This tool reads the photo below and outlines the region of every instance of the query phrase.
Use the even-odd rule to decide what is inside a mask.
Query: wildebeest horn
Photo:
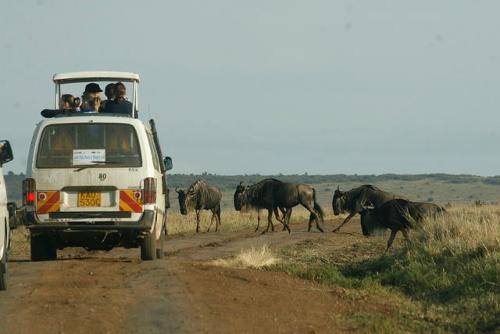
[[[375,206],[371,205],[362,205],[362,206],[361,210],[363,211],[368,210],[375,209]]]

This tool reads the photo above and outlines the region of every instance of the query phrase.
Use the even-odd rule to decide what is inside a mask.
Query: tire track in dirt
[[[252,231],[209,233],[171,237],[166,244],[167,259],[149,262],[140,262],[137,250],[116,249],[110,252],[86,252],[76,249],[68,249],[57,254],[63,259],[47,262],[28,262],[28,253],[14,258],[9,269],[11,274],[9,290],[0,295],[0,312],[8,315],[2,325],[0,333],[163,333],[167,332],[186,333],[252,333],[264,331],[280,333],[331,332],[333,327],[337,333],[349,329],[331,310],[342,310],[349,307],[331,289],[294,278],[282,273],[243,269],[213,267],[207,261],[237,254],[240,250],[267,244],[273,249],[310,239],[333,238],[339,241],[339,247],[359,239],[359,234],[306,233],[306,224],[295,224],[291,235],[285,232],[278,232],[261,235]]]

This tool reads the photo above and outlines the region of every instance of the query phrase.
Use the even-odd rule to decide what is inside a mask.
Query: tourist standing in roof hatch
[[[59,105],[59,109],[66,110],[74,110],[74,99],[73,95],[69,94],[63,94],[60,99]]]
[[[121,82],[115,83],[115,100],[110,103],[106,102],[106,108],[102,111],[107,113],[124,114],[132,116],[132,103],[126,99],[126,86]]]
[[[102,102],[100,112],[105,113],[109,113],[108,109],[112,108],[112,104],[114,103],[115,96],[116,84],[114,83],[108,83],[110,84],[106,85],[104,93],[107,99],[106,100]]]
[[[82,96],[81,112],[99,112],[100,105],[101,103],[101,99],[100,94],[102,91],[97,83],[90,83],[86,85],[85,90]]]

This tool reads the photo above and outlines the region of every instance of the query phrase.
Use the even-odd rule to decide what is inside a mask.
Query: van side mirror
[[[13,160],[13,155],[11,146],[9,142],[9,141],[4,140],[6,141],[0,141],[0,165],[4,165],[3,164],[12,160]]]
[[[167,171],[171,170],[173,167],[173,165],[172,158],[167,156],[167,157],[164,158],[164,163],[166,170]]]

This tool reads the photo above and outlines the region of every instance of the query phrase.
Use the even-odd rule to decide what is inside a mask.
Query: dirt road
[[[257,270],[215,267],[209,264],[210,260],[235,255],[242,249],[268,244],[273,249],[310,239],[329,238],[341,249],[363,238],[359,233],[359,225],[352,223],[341,233],[307,233],[305,224],[295,225],[292,234],[277,232],[261,235],[252,231],[208,233],[172,238],[168,241],[167,256],[164,260],[140,262],[138,250],[116,249],[110,252],[87,252],[73,248],[59,252],[57,261],[30,263],[27,252],[15,255],[9,265],[10,279],[9,290],[0,294],[0,312],[5,315],[0,328],[0,333],[260,333],[327,333],[348,331],[352,329],[334,314],[357,306],[339,297],[337,290],[295,278],[283,273]],[[330,221],[327,225],[330,231],[334,223]]]

